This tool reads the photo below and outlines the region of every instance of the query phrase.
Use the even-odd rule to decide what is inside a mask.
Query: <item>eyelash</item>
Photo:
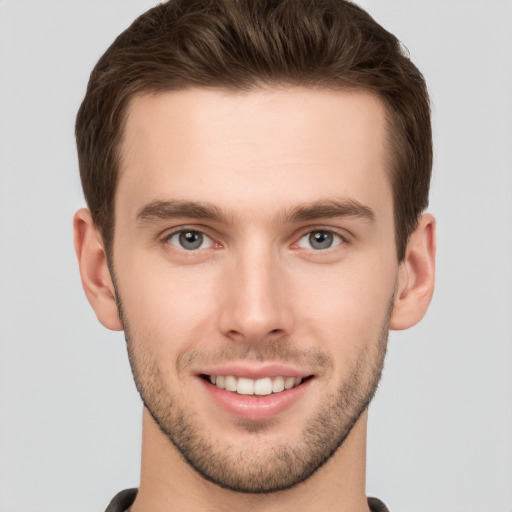
[[[348,244],[349,240],[347,235],[341,233],[337,230],[331,228],[315,227],[308,227],[308,231],[303,231],[293,244],[291,244],[292,249],[298,249],[302,248],[317,253],[321,253],[326,252],[339,246]],[[215,241],[213,237],[209,235],[201,228],[192,228],[182,227],[165,234],[162,238],[163,245],[170,245],[177,249],[191,254],[200,250],[211,248],[221,248],[223,245]],[[210,247],[203,248],[199,247],[190,249],[170,243],[170,240],[177,235],[185,234],[186,233],[195,233],[210,240]],[[319,233],[323,233],[331,236],[333,240],[332,244],[324,248],[305,247],[300,245],[301,241],[307,236],[311,243],[311,235]]]
[[[330,250],[328,249],[333,249],[339,246],[347,243],[346,237],[337,231],[332,229],[320,228],[315,228],[303,233],[299,240],[292,245],[296,247],[300,247],[311,250],[315,252],[322,252]],[[320,233],[331,236],[331,244],[324,248],[304,247],[300,245],[302,240],[307,237],[310,245],[313,243],[312,236]],[[315,242],[322,243],[322,240],[315,240]],[[338,240],[336,243],[336,238]]]
[[[197,252],[196,249],[187,249],[182,246],[181,248],[176,245],[170,243],[172,238],[178,235],[189,233],[190,234],[194,233],[210,240],[212,246],[217,248],[222,246],[218,243],[202,229],[192,228],[180,228],[164,235],[162,242],[165,244],[171,245],[179,250],[182,250],[190,253]]]

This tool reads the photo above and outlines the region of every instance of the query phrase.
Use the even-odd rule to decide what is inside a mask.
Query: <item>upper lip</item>
[[[300,377],[304,378],[312,375],[312,372],[304,368],[300,369],[292,366],[282,364],[266,363],[262,364],[232,363],[202,368],[198,373],[199,375],[218,376],[227,376],[229,375],[254,379],[258,379],[268,377]]]

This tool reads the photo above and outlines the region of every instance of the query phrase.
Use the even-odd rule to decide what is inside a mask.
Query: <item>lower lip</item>
[[[229,413],[241,419],[250,420],[263,420],[272,418],[294,405],[302,396],[311,383],[312,379],[308,379],[296,387],[277,393],[264,396],[252,395],[241,395],[233,392],[218,388],[206,380],[201,379],[208,392],[219,406]]]

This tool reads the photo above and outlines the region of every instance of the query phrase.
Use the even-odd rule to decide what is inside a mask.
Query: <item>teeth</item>
[[[234,392],[237,391],[237,379],[233,376],[225,376],[224,386],[226,390]]]
[[[277,377],[273,379],[272,386],[272,391],[275,393],[283,391],[285,388],[285,379],[282,377]]]
[[[286,390],[290,389],[294,386],[295,380],[296,379],[292,377],[288,377],[290,378],[285,379],[284,386]]]
[[[253,379],[239,377],[238,380],[236,388],[234,391],[237,391],[237,393],[245,395],[250,395],[254,394],[255,383]]]
[[[228,376],[217,376],[213,375],[209,377],[210,382],[220,388],[243,395],[256,395],[263,396],[281,392],[286,389],[287,390],[299,385],[302,381],[302,377],[284,377],[280,376],[272,378],[268,377],[257,379],[252,379],[244,377]]]
[[[255,381],[254,386],[254,394],[259,395],[270,395],[272,392],[272,379],[270,378],[263,378]]]

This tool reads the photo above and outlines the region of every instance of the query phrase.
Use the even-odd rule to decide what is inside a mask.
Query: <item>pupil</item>
[[[327,232],[323,231],[319,231],[311,234],[309,238],[312,247],[316,249],[327,249],[332,245],[333,241],[333,237],[332,233]]]
[[[179,237],[180,243],[182,247],[188,250],[192,250],[197,248],[201,246],[202,242],[202,234],[195,232],[182,232]]]

